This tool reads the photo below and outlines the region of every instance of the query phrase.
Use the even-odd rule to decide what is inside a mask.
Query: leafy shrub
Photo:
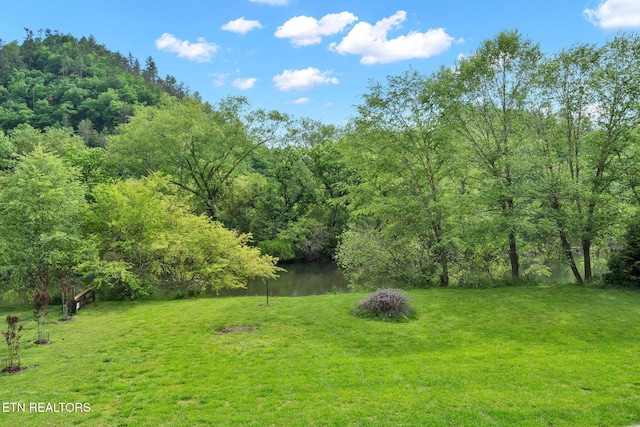
[[[359,317],[384,320],[396,320],[394,321],[404,320],[415,317],[416,313],[411,306],[409,299],[406,295],[395,289],[383,289],[375,292],[360,302],[355,310],[355,315]]]
[[[5,338],[9,351],[9,356],[5,368],[3,368],[2,372],[14,372],[19,371],[21,367],[19,353],[19,341],[21,337],[21,333],[23,328],[23,324],[18,324],[19,319],[18,316],[7,315],[6,320],[8,326],[7,331],[3,331],[2,334]]]
[[[640,288],[640,217],[636,217],[629,225],[620,249],[612,254],[609,260],[608,265],[610,272],[604,275],[604,284],[610,286],[618,286]]]

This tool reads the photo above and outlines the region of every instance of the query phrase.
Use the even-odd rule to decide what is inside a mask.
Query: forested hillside
[[[189,94],[189,90],[172,76],[160,77],[152,57],[147,58],[143,68],[137,58],[110,51],[95,40],[93,36],[77,38],[50,30],[38,31],[36,36],[32,30],[26,29],[26,37],[21,43],[0,41],[0,128],[6,132],[21,124],[28,124],[37,129],[49,127],[73,127],[91,145],[103,145],[106,134],[110,133],[121,123],[125,123],[136,105],[157,105],[163,92],[181,98]]]
[[[564,269],[578,282],[602,280],[610,253],[625,254],[614,262],[618,274],[612,284],[640,285],[630,231],[640,208],[640,37],[623,34],[601,46],[579,45],[549,55],[516,31],[506,31],[483,43],[477,51],[430,76],[411,69],[384,82],[372,82],[352,118],[343,128],[253,107],[247,98],[229,97],[206,103],[170,76],[161,79],[151,57],[142,68],[137,59],[112,52],[90,38],[27,30],[25,40],[0,44],[0,283],[3,296],[27,295],[38,289],[54,289],[62,280],[92,281],[112,298],[140,298],[162,289],[193,295],[205,289],[240,286],[251,277],[274,277],[277,261],[336,259],[353,285],[369,287],[481,286],[538,279]]]

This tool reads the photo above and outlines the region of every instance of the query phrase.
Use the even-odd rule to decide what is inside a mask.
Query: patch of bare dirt
[[[216,334],[221,335],[223,335],[233,333],[248,333],[253,331],[257,329],[257,327],[253,326],[245,326],[234,325],[223,328],[217,331]]]
[[[0,373],[4,373],[13,374],[27,369],[26,367],[14,366],[10,366],[3,368],[0,372]]]

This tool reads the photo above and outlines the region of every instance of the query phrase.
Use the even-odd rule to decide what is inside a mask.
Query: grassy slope
[[[21,361],[31,369],[14,375],[0,375],[0,402],[89,402],[92,410],[85,414],[0,413],[0,425],[130,425],[184,426],[199,425],[297,425],[572,426],[624,426],[640,421],[640,292],[592,289],[568,286],[468,290],[429,290],[409,292],[420,315],[419,320],[397,324],[351,318],[349,311],[364,294],[355,294],[273,299],[268,307],[262,306],[263,299],[247,297],[142,303],[97,303],[83,311],[74,321],[49,326],[53,344],[41,347],[27,342],[34,334],[35,323],[28,319]],[[218,334],[219,329],[233,325],[256,327],[250,332]],[[22,307],[19,312],[27,320],[31,311]],[[19,310],[0,309],[1,317]]]

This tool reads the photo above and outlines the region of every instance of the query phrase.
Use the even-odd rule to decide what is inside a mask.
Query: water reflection
[[[280,277],[275,280],[268,280],[269,296],[295,296],[318,295],[334,292],[348,292],[347,283],[342,273],[336,264],[331,262],[310,262],[306,263],[295,263],[282,265],[287,271],[280,273]],[[218,292],[218,296],[257,296],[266,294],[266,286],[263,280],[251,280],[246,289],[225,289]]]
[[[295,263],[282,265],[287,271],[281,273],[278,279],[269,281],[269,296],[295,296],[318,295],[336,292],[349,292],[347,282],[337,264],[330,262],[309,262],[307,263]],[[249,282],[246,289],[223,289],[218,292],[218,296],[266,296],[266,283],[261,280],[254,280]],[[575,281],[569,268],[562,265],[552,265],[551,270],[551,275],[547,277],[541,276],[536,279],[540,282],[574,283]],[[606,263],[599,261],[594,263],[594,273],[598,274],[606,271]],[[578,267],[582,269],[581,262]]]

